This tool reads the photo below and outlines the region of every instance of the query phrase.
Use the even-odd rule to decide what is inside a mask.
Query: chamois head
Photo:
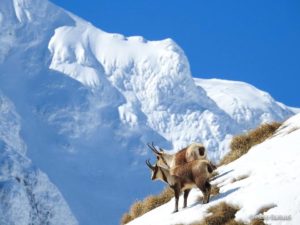
[[[166,182],[167,182],[167,178],[166,175],[168,174],[165,174],[162,168],[157,165],[157,163],[156,163],[153,165],[151,164],[149,158],[147,161],[146,159],[146,164],[151,170],[151,180],[160,180]]]
[[[172,156],[167,154],[167,152],[166,154],[162,148],[159,148],[159,150],[155,149],[157,148],[155,147],[153,141],[151,145],[148,143],[147,145],[153,152],[156,155],[157,161],[155,165],[159,165],[157,166],[162,167],[168,169],[170,168],[170,162],[167,161],[170,161],[170,156]]]

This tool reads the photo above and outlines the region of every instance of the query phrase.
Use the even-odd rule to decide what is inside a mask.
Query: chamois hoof
[[[179,211],[177,210],[175,210],[171,213],[173,214]]]

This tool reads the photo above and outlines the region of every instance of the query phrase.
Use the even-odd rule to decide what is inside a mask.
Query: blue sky
[[[122,33],[127,36],[140,35],[150,40],[157,40],[170,37],[178,43],[184,50],[190,62],[193,77],[210,78],[218,78],[244,81],[268,92],[277,100],[291,106],[300,106],[300,0],[184,0],[78,0],[74,1],[66,0],[51,0],[56,4],[91,22],[98,27],[108,32]]]

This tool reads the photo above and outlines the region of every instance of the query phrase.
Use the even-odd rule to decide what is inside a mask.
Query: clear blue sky
[[[294,0],[177,0],[77,0],[73,1],[67,0],[51,0],[56,4],[91,22],[98,27],[108,32],[122,33],[127,36],[140,35],[150,40],[157,40],[169,37],[176,41],[184,50],[190,62],[193,77],[212,78],[219,78],[244,81],[268,92],[277,100],[291,106],[300,107],[300,0]]]

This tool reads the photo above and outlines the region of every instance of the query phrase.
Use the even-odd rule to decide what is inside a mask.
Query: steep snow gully
[[[203,142],[207,148],[211,159],[217,162],[228,150],[228,143],[232,135],[271,120],[283,120],[295,113],[283,104],[277,102],[270,96],[247,84],[228,81],[212,80],[194,80],[191,75],[188,61],[182,49],[170,39],[159,41],[149,41],[140,36],[130,37],[104,32],[85,21],[45,0],[1,0],[0,9],[0,184],[0,224],[26,224],[30,221],[34,224],[100,224],[117,224],[121,215],[135,199],[160,190],[161,186],[151,184],[147,170],[143,163],[145,158],[150,156],[145,143],[153,141],[160,146],[172,150],[176,150],[192,142]],[[247,104],[252,95],[264,99],[254,106]],[[228,88],[235,90],[235,97],[227,92]],[[140,185],[132,185],[137,179]]]

